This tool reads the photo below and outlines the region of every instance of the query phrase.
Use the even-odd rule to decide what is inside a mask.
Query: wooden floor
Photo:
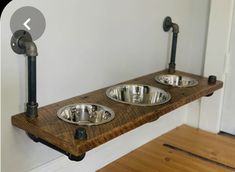
[[[160,137],[146,144],[99,170],[99,172],[218,172],[235,171],[235,140],[234,138],[218,135],[207,132],[189,127],[190,126],[183,125]]]

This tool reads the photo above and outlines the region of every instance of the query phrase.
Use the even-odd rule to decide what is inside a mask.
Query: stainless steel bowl
[[[166,85],[168,85],[176,87],[192,87],[197,85],[198,83],[198,81],[197,80],[190,77],[188,77],[180,75],[166,74],[161,74],[163,75],[159,75],[155,76],[155,80],[160,83]]]
[[[59,118],[66,122],[79,125],[86,125],[90,126],[94,125],[98,125],[106,123],[110,121],[115,117],[115,113],[109,108],[101,105],[95,104],[85,103],[87,104],[74,104],[63,107],[62,108],[58,110],[57,115]]]
[[[170,94],[162,89],[147,85],[135,84],[125,84],[121,85],[117,85],[107,89],[106,94],[109,98],[117,102],[134,105],[141,106],[151,106],[163,104],[169,101],[171,98]]]

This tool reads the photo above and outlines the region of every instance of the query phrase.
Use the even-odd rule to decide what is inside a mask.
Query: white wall
[[[70,170],[75,171],[92,171],[130,151],[178,125],[186,122],[187,105],[169,114],[158,121],[143,126],[111,141],[89,152],[84,161],[78,163],[70,162],[64,156],[40,144],[36,144],[26,137],[23,131],[11,126],[10,117],[14,114],[24,111],[24,104],[27,99],[26,95],[25,58],[13,53],[9,45],[12,34],[9,27],[10,18],[15,10],[23,6],[33,6],[42,11],[46,18],[47,24],[45,34],[36,42],[39,51],[38,64],[38,101],[41,106],[61,100],[142,75],[166,68],[169,60],[171,41],[168,33],[162,31],[162,22],[165,16],[171,16],[180,26],[177,56],[177,69],[198,74],[202,74],[203,68],[205,40],[206,36],[209,2],[204,0],[88,0],[84,1],[80,0],[61,1],[51,0],[30,0],[14,0],[4,11],[1,18],[1,51],[2,101],[1,119],[2,137],[2,172],[21,172],[28,171],[40,166],[36,171],[66,171]],[[197,115],[198,108],[193,106],[190,110]],[[52,160],[56,160],[43,166],[42,166]],[[66,167],[62,169],[61,162]]]
[[[234,122],[235,124],[235,116],[234,114],[235,108],[234,104],[235,100],[235,94],[234,90],[235,82],[235,68],[234,70],[235,62],[235,6],[233,3],[233,10],[232,25],[231,32],[229,49],[227,54],[228,54],[226,67],[225,74],[225,81],[224,91],[225,89],[224,98],[222,113],[221,124],[221,130],[228,133],[235,135],[235,127]]]
[[[229,61],[229,44],[231,33],[232,24],[233,8],[234,0],[228,0],[224,1],[218,0],[211,1],[210,10],[208,32],[206,49],[204,69],[203,75],[206,76],[212,75],[216,75],[219,80],[223,80],[225,84],[228,84],[225,79],[228,72],[226,68]],[[224,88],[216,92],[212,97],[205,97],[201,99],[200,109],[200,113],[199,128],[216,133],[220,131],[221,118],[223,101],[223,96]]]

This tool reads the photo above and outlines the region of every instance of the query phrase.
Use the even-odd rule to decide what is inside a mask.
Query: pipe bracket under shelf
[[[82,161],[84,158],[86,153],[81,154],[80,156],[76,156],[66,151],[65,151],[58,147],[46,141],[45,140],[38,137],[32,134],[28,133],[27,132],[28,137],[33,140],[33,141],[37,143],[39,142],[59,152],[67,156],[68,156],[68,158],[72,161]]]

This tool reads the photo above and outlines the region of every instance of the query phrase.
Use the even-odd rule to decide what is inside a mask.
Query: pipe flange
[[[171,29],[172,25],[172,21],[171,17],[167,16],[164,20],[163,25],[163,29],[166,33],[167,32]]]
[[[19,30],[17,31],[13,34],[13,35],[11,39],[11,46],[13,50],[16,54],[24,54],[26,53],[26,49],[23,47],[21,47],[19,41],[22,39],[29,40],[27,41],[32,41],[32,37],[31,36],[27,31],[23,30]]]

